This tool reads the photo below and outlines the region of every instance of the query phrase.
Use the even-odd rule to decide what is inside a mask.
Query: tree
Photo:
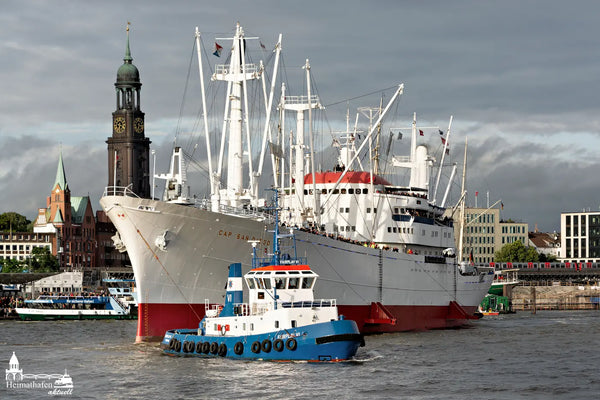
[[[23,270],[23,266],[22,262],[19,261],[14,259],[0,259],[0,263],[2,266],[1,272],[4,273],[21,273]]]
[[[34,247],[32,250],[30,264],[31,262],[31,272],[55,272],[59,270],[59,264],[57,258],[53,255],[49,251],[48,247],[42,246],[44,247]]]
[[[523,245],[521,241],[516,241],[509,244],[504,245],[495,255],[495,262],[539,262],[539,255],[534,247],[527,247]]]
[[[31,223],[26,217],[22,215],[15,212],[7,212],[0,215],[0,231],[4,231],[6,232],[11,230],[11,228],[13,232],[24,232],[28,231],[28,228]]]
[[[539,261],[542,262],[557,262],[557,257],[551,254],[547,254],[541,253],[539,255]]]

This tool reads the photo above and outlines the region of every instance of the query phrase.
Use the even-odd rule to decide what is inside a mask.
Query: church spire
[[[63,163],[62,154],[62,150],[59,155],[59,161],[56,174],[55,182],[52,189],[56,187],[57,183],[63,191],[67,189],[67,184],[65,172]]]
[[[127,32],[126,49],[124,61],[127,63],[131,64],[131,63],[133,59],[131,56],[129,41],[129,30],[130,22],[127,22],[127,26],[126,30]]]

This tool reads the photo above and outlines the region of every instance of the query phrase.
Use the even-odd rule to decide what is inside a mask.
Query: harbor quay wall
[[[510,294],[512,305],[514,311],[556,310],[600,310],[600,286],[596,285],[586,285],[568,284],[556,282],[547,285],[533,284],[524,284],[513,287]]]

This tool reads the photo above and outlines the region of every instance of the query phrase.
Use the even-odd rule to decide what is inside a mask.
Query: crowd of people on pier
[[[16,312],[15,308],[22,306],[24,301],[22,297],[10,296],[4,296],[0,298],[0,319],[9,317],[13,318],[19,316]]]

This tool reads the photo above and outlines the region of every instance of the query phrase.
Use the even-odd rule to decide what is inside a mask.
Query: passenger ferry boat
[[[61,296],[41,295],[37,299],[25,300],[24,307],[16,308],[16,311],[22,320],[71,320],[94,319],[134,319],[137,317],[136,313],[131,313],[131,309],[111,296]]]
[[[120,273],[118,274],[109,274],[104,278],[102,280],[103,284],[107,287],[109,294],[118,300],[123,305],[129,308],[131,314],[137,316],[138,300],[138,293],[135,286],[135,279],[132,273]]]
[[[271,257],[261,258],[256,256],[256,242],[253,242],[253,267],[244,277],[249,293],[249,303],[243,303],[241,263],[230,264],[225,303],[223,307],[207,304],[204,317],[197,329],[177,329],[167,331],[161,343],[165,353],[176,355],[212,356],[242,359],[326,361],[343,361],[352,358],[364,341],[355,322],[337,314],[336,299],[314,300],[313,289],[318,276],[306,263],[306,258],[297,258],[293,233],[281,236],[275,223],[273,242],[273,253]],[[282,251],[281,240],[288,238],[293,242],[287,251]]]

